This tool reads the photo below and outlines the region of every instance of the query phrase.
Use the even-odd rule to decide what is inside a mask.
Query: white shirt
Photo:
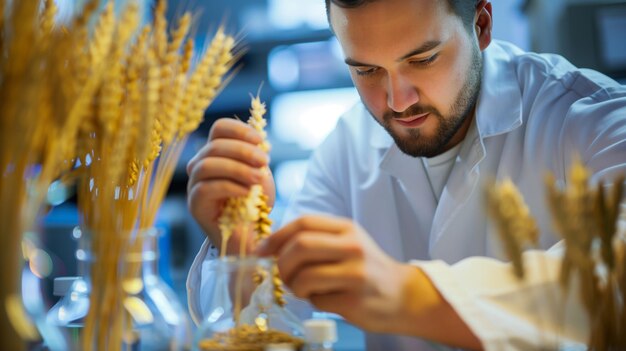
[[[439,155],[429,158],[422,158],[423,163],[432,191],[438,203],[440,198],[456,160],[461,144],[457,144],[457,145]]]
[[[390,137],[372,118],[362,104],[357,105],[340,119],[335,129],[312,156],[304,186],[285,215],[285,223],[305,213],[325,213],[352,218],[362,226],[388,254],[401,261],[410,261],[423,269],[441,293],[479,338],[487,350],[520,350],[539,349],[557,337],[586,342],[589,327],[582,306],[574,303],[565,310],[567,328],[563,329],[554,294],[560,298],[557,281],[560,260],[558,246],[547,252],[530,252],[525,255],[536,257],[527,268],[527,280],[521,283],[514,278],[509,265],[502,263],[505,257],[494,229],[489,225],[484,207],[484,181],[510,177],[522,193],[541,231],[540,244],[543,249],[550,249],[558,240],[551,227],[549,212],[544,197],[544,173],[551,170],[559,182],[567,183],[567,172],[575,152],[579,153],[584,163],[592,172],[592,181],[609,180],[626,171],[626,88],[597,72],[577,69],[560,56],[527,53],[509,44],[495,41],[484,51],[482,88],[477,105],[476,117],[460,147],[458,156],[438,202],[432,192],[421,160],[403,154]],[[430,347],[414,338],[367,333],[368,350],[424,350]],[[188,282],[190,308],[195,320],[202,314],[202,262],[208,258],[206,242],[191,269]]]

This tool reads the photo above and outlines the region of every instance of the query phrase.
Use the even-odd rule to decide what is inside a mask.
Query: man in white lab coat
[[[319,309],[337,313],[366,331],[368,349],[407,350],[429,349],[424,339],[456,347],[495,350],[552,348],[556,339],[586,342],[589,325],[576,296],[562,297],[557,288],[560,252],[544,197],[543,175],[551,170],[562,185],[568,183],[567,171],[576,152],[592,173],[591,182],[610,181],[626,170],[626,88],[596,72],[578,69],[559,56],[527,53],[509,44],[491,40],[491,3],[483,0],[333,0],[327,2],[330,24],[342,47],[362,102],[343,116],[332,133],[312,157],[304,187],[289,208],[283,227],[255,251],[261,255],[276,255],[283,279],[297,296],[308,299]],[[221,240],[215,223],[224,198],[246,195],[249,185],[261,182],[273,201],[274,184],[260,169],[269,162],[256,147],[261,137],[239,121],[219,120],[211,130],[208,143],[189,164],[189,207],[214,244]],[[507,264],[496,235],[488,223],[483,199],[485,180],[510,177],[521,191],[540,227],[542,251],[528,252],[527,281],[516,280]],[[188,280],[190,308],[196,319],[202,314],[203,261],[210,259],[207,241],[199,253]],[[236,253],[237,239],[230,243],[228,251]]]

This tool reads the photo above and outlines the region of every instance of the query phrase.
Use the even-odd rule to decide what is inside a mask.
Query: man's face
[[[460,18],[448,9],[447,0],[382,0],[372,2],[357,8],[347,9],[332,5],[330,11],[331,25],[344,51],[352,78],[364,104],[375,118],[389,133],[403,152],[414,157],[432,157],[449,149],[463,139],[471,121],[471,116],[480,88],[481,56],[476,39],[467,32]]]

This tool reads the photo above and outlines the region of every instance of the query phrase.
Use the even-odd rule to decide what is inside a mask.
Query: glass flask
[[[47,318],[49,323],[66,328],[71,336],[71,350],[147,350],[189,350],[191,346],[191,324],[185,310],[172,290],[160,277],[157,270],[159,254],[158,239],[161,232],[154,228],[128,233],[117,245],[109,243],[110,247],[99,252],[119,252],[119,254],[106,254],[99,258],[92,249],[94,244],[93,233],[75,228],[73,235],[79,240],[76,256],[78,263],[78,274],[65,294],[49,312]],[[105,266],[112,266],[116,269],[105,270]],[[96,235],[121,235],[115,234],[99,233]]]
[[[337,326],[335,321],[331,319],[309,319],[304,322],[306,346],[305,351],[333,351],[333,345],[337,340]]]
[[[293,344],[295,350],[302,349],[304,331],[301,320],[286,306],[281,281],[276,277],[277,271],[272,259],[255,257],[241,258],[228,256],[209,261],[205,271],[209,278],[205,280],[211,285],[205,290],[209,293],[202,297],[208,300],[208,308],[194,338],[194,350],[205,351],[239,350],[244,351],[263,351],[266,346],[273,344]]]
[[[21,274],[21,301],[24,313],[28,316],[23,320],[34,325],[39,334],[36,340],[28,335],[20,335],[23,339],[28,340],[27,349],[34,350],[44,347],[42,338],[45,339],[45,349],[52,351],[64,351],[68,349],[69,340],[67,335],[61,327],[47,323],[47,312],[50,306],[46,293],[47,289],[47,279],[53,270],[53,262],[45,244],[41,239],[41,231],[28,231],[23,234],[22,242],[23,268]]]

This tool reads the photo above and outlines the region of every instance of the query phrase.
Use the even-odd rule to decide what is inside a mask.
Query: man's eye
[[[368,68],[354,68],[355,71],[357,75],[364,76],[366,76],[374,74],[374,73],[379,69],[375,67],[372,67]]]
[[[437,53],[427,58],[419,60],[416,60],[410,61],[410,64],[414,65],[427,66],[431,64],[438,58],[439,54]]]

